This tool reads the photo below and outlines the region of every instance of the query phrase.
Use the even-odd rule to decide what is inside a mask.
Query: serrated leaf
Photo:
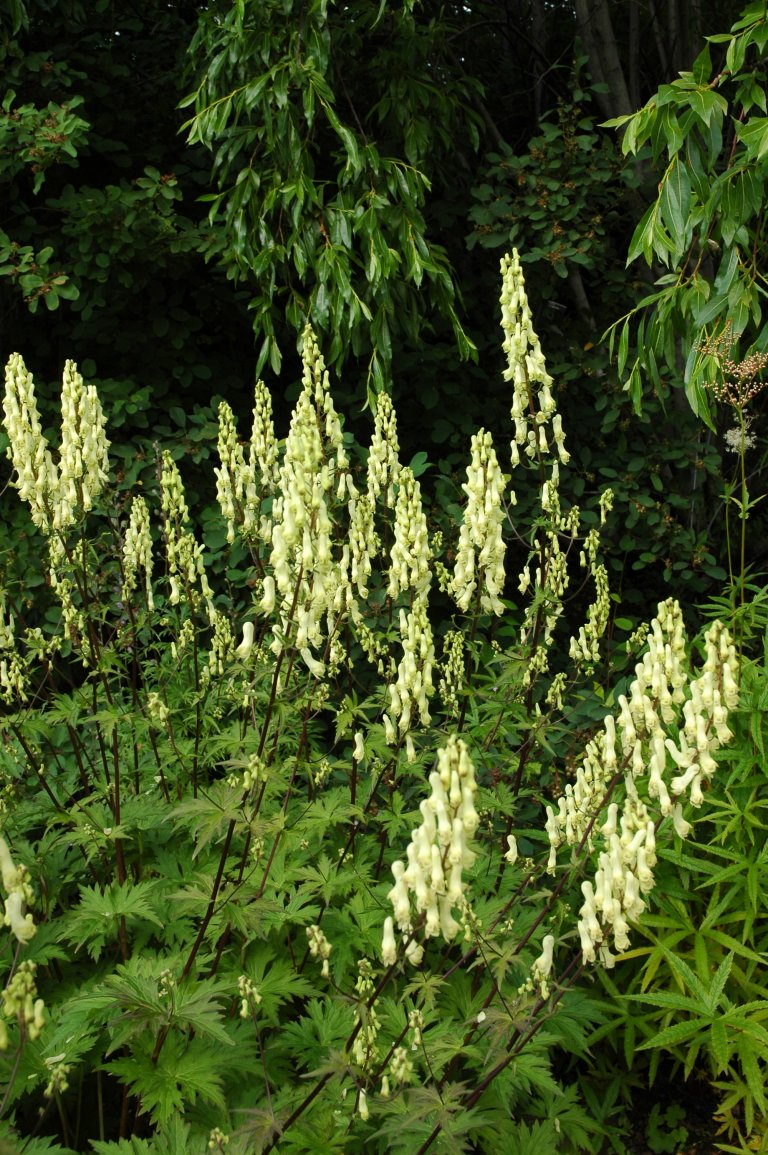
[[[234,1045],[234,1041],[227,1032],[222,1023],[223,1014],[222,1009],[215,1001],[216,997],[226,989],[224,984],[209,980],[198,980],[190,987],[182,986],[171,991],[171,1001],[170,1022],[175,1026],[193,1028],[197,1035],[210,1037],[227,1046]]]
[[[129,1139],[124,1139],[113,1141],[106,1141],[92,1140],[90,1145],[96,1155],[157,1155],[157,1149],[153,1141],[133,1136]]]
[[[712,1010],[718,1006],[724,991],[726,983],[730,974],[734,959],[733,953],[729,953],[723,960],[711,981],[708,996],[711,1002]]]
[[[122,885],[115,881],[103,891],[97,887],[80,887],[80,904],[68,918],[62,930],[62,937],[71,942],[79,949],[84,945],[93,959],[98,960],[107,942],[117,941],[123,919],[128,924],[145,921],[162,928],[163,923],[151,904],[151,900],[156,890],[156,884],[150,881],[133,884],[127,881]]]
[[[221,1087],[220,1058],[217,1047],[209,1041],[193,1039],[188,1043],[172,1033],[168,1037],[155,1062],[145,1050],[113,1061],[104,1068],[123,1082],[140,1101],[142,1112],[148,1115],[155,1124],[167,1124],[176,1112],[182,1112],[195,1105],[198,1099],[224,1110],[226,1106]]]
[[[624,997],[628,1000],[640,1002],[661,1008],[690,1012],[701,1011],[701,1004],[694,999],[684,995],[669,992],[660,991],[650,994],[629,994]]]
[[[677,1023],[658,1032],[650,1039],[639,1046],[638,1050],[661,1049],[675,1046],[686,1041],[708,1032],[711,1026],[711,1020],[707,1018],[698,1018],[681,1023]]]

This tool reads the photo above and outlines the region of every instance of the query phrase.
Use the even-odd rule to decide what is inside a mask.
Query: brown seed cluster
[[[742,411],[768,384],[761,376],[768,365],[768,353],[754,352],[738,362],[733,355],[739,339],[732,331],[729,321],[721,333],[710,338],[701,345],[701,351],[704,356],[712,357],[718,364],[722,375],[722,381],[709,382],[706,387],[717,400]]]

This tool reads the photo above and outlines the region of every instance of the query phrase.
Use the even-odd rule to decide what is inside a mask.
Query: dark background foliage
[[[710,511],[721,486],[718,440],[693,418],[673,378],[648,392],[642,416],[634,415],[600,336],[647,292],[653,273],[624,263],[631,232],[657,189],[658,173],[646,158],[624,159],[615,131],[599,127],[604,118],[631,111],[696,58],[706,33],[731,26],[739,4],[707,5],[705,28],[694,0],[665,4],[476,2],[471,5],[357,0],[343,5],[287,0],[235,4],[4,1],[0,49],[3,84],[0,239],[0,355],[22,350],[40,382],[55,383],[68,356],[98,385],[116,441],[135,437],[150,474],[151,442],[182,433],[187,456],[199,462],[218,396],[247,415],[254,373],[266,372],[283,422],[296,392],[298,333],[310,318],[338,379],[334,391],[353,431],[367,441],[369,423],[362,407],[382,388],[393,389],[405,460],[426,449],[437,518],[455,499],[470,433],[483,424],[505,439],[509,404],[498,347],[498,258],[515,243],[526,261],[535,322],[557,384],[573,459],[570,492],[587,508],[607,482],[617,491],[615,582],[630,612],[654,601],[671,579],[698,595],[722,580],[722,523]],[[122,449],[127,468],[138,469],[134,450]]]

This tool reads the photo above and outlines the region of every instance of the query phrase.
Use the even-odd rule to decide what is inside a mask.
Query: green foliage
[[[0,54],[7,93],[0,114],[0,184],[3,208],[0,217],[0,300],[5,319],[3,359],[13,351],[7,341],[38,347],[41,376],[58,374],[60,348],[65,340],[97,385],[110,411],[113,431],[124,426],[126,440],[139,428],[154,430],[168,425],[167,410],[195,399],[208,403],[214,360],[219,381],[227,384],[236,364],[251,354],[246,304],[204,260],[213,237],[194,201],[205,186],[204,155],[185,148],[177,133],[183,116],[173,111],[180,92],[185,49],[197,14],[181,5],[159,11],[154,3],[118,8],[99,2],[84,7],[33,0],[23,7],[25,18],[9,27],[7,10],[0,11]]]
[[[719,1100],[717,1113],[724,1152],[756,1150],[765,1131],[768,1109],[765,1092],[768,1045],[768,1008],[762,975],[768,935],[766,832],[768,828],[768,806],[765,795],[765,710],[768,691],[768,648],[742,666],[741,704],[732,722],[735,736],[707,798],[707,813],[697,825],[696,838],[682,853],[663,852],[665,867],[658,910],[642,922],[641,935],[647,943],[627,952],[624,994],[612,983],[605,984],[614,1000],[615,1015],[595,1036],[620,1039],[626,1068],[646,1071],[646,1053],[651,1053],[648,1074],[654,1081],[662,1054],[672,1057],[685,1078],[704,1068]],[[765,612],[758,602],[752,608],[752,626],[765,631]]]
[[[641,111],[608,122],[623,129],[622,150],[646,159],[654,166],[659,191],[635,229],[629,248],[628,262],[642,257],[650,267],[655,262],[669,269],[630,314],[616,325],[619,373],[629,370],[626,386],[638,411],[648,385],[663,393],[682,375],[689,404],[701,419],[714,429],[712,407],[705,389],[713,374],[712,359],[702,345],[702,337],[730,330],[750,347],[764,349],[768,331],[762,323],[763,274],[759,260],[762,211],[766,175],[764,137],[766,94],[760,75],[767,37],[764,4],[749,4],[729,33],[714,35],[688,71],[662,86]],[[726,46],[722,63],[713,66],[711,46]],[[636,327],[635,352],[630,355],[630,330]]]
[[[475,351],[455,312],[456,291],[445,248],[429,239],[423,210],[433,171],[446,163],[457,134],[478,147],[480,115],[471,106],[481,87],[454,65],[445,48],[452,29],[444,17],[426,20],[410,0],[394,6],[359,0],[337,13],[322,0],[308,5],[261,0],[231,6],[224,15],[217,9],[202,18],[190,51],[200,76],[196,90],[181,103],[194,108],[188,139],[211,148],[217,191],[205,197],[219,234],[213,249],[230,276],[244,282],[252,293],[249,305],[260,344],[256,372],[269,362],[276,373],[281,368],[278,321],[283,315],[297,336],[308,321],[326,340],[329,362],[339,368],[351,353],[368,360],[368,393],[380,391],[391,380],[394,339],[401,337],[414,344],[429,322],[423,302],[450,322],[462,358]]]
[[[619,177],[621,164],[613,141],[596,130],[594,116],[590,114],[589,91],[581,89],[578,73],[581,60],[574,69],[572,103],[560,103],[554,113],[546,118],[522,155],[507,147],[502,155],[489,154],[487,167],[482,173],[482,182],[473,191],[475,203],[469,215],[474,229],[468,240],[471,248],[476,243],[485,248],[520,246],[528,262],[547,262],[559,278],[567,278],[575,265],[592,271],[604,264],[610,248],[607,237],[615,219],[622,190]]]

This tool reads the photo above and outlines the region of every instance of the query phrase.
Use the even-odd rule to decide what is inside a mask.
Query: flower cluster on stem
[[[7,843],[0,836],[0,874],[6,896],[4,902],[4,925],[8,926],[19,943],[26,944],[37,933],[32,914],[24,910],[33,901],[33,893],[29,881],[29,875],[26,867],[14,864]]]
[[[560,845],[599,850],[594,878],[583,881],[578,927],[584,961],[614,965],[612,947],[620,953],[628,948],[630,923],[643,913],[646,895],[653,889],[657,823],[669,815],[678,835],[686,838],[692,828],[683,816],[682,799],[686,796],[694,807],[702,804],[702,786],[716,770],[714,751],[731,737],[726,717],[738,700],[735,651],[726,627],[715,621],[704,636],[705,660],[700,673],[691,678],[681,608],[673,598],[661,603],[647,633],[647,649],[638,663],[627,695],[618,695],[618,715],[605,717],[602,731],[589,743],[573,784],[568,784],[555,809],[548,807],[546,827],[550,842],[549,871],[554,872]],[[675,740],[667,731],[682,713],[684,721]],[[621,780],[623,784],[623,802],[610,799]],[[667,767],[670,760],[681,773],[668,781]],[[598,827],[598,816],[606,804],[605,818]]]
[[[13,354],[7,362],[5,375],[4,422],[9,439],[8,453],[16,473],[14,484],[23,500],[28,502],[34,523],[46,534],[71,528],[80,514],[88,511],[108,478],[108,442],[104,432],[106,421],[94,386],[86,386],[74,363],[68,360],[64,368],[61,401],[62,410],[61,445],[58,465],[54,462],[47,440],[43,434],[32,377],[19,354]]]
[[[564,465],[569,460],[561,423],[551,389],[553,381],[547,370],[539,339],[534,330],[518,251],[514,248],[512,255],[507,254],[501,261],[502,287],[501,297],[503,348],[509,362],[503,378],[513,384],[513,401],[511,415],[515,425],[515,436],[512,445],[512,464],[518,464],[520,447],[531,460],[549,452],[547,430],[555,442],[560,460]]]
[[[387,508],[392,508],[395,500],[395,485],[398,481],[401,467],[398,459],[399,450],[396,417],[392,401],[388,394],[382,392],[377,401],[374,429],[368,459],[367,472],[368,490],[374,502],[383,496]]]
[[[24,960],[18,967],[3,992],[2,1012],[3,1016],[0,1020],[0,1050],[5,1050],[8,1045],[8,1036],[5,1019],[17,1019],[27,1037],[33,1041],[39,1037],[45,1023],[44,999],[37,997],[36,974],[36,963]]]
[[[294,643],[311,669],[321,667],[309,648],[319,648],[323,639],[322,620],[332,608],[339,578],[332,554],[332,499],[354,494],[340,422],[332,403],[327,370],[310,328],[304,332],[303,371],[303,388],[293,413],[284,453],[273,510],[270,563],[275,585],[266,583],[262,612],[271,612],[274,594],[279,596],[280,625],[275,627],[274,651],[280,651],[295,625]]]
[[[502,615],[504,607],[500,599],[505,579],[504,559],[506,549],[502,534],[502,526],[506,517],[502,506],[505,485],[489,432],[481,430],[472,438],[470,465],[467,470],[467,480],[462,487],[468,498],[462,522],[452,584],[452,590],[458,606],[463,611],[468,610],[475,591],[480,588],[480,606],[483,611]]]
[[[406,957],[417,966],[423,956],[423,947],[413,937],[415,923],[412,900],[417,920],[423,918],[424,939],[439,935],[450,942],[459,930],[459,924],[453,916],[452,908],[466,904],[463,872],[471,866],[476,856],[470,844],[479,822],[474,800],[476,790],[475,771],[466,746],[462,739],[452,735],[445,747],[438,752],[438,767],[429,777],[431,793],[421,804],[422,823],[413,831],[407,851],[407,865],[398,859],[391,865],[395,884],[388,894],[395,916],[385,919],[381,958],[387,966],[396,960],[394,923],[407,938]]]
[[[165,521],[165,533],[170,591],[169,600],[172,605],[180,604],[183,593],[190,601],[190,608],[195,609],[199,593],[205,599],[210,622],[214,620],[213,594],[204,568],[202,547],[196,540],[188,526],[189,514],[180,473],[169,451],[165,451],[162,457],[161,480],[161,503]]]
[[[396,598],[403,592],[414,591],[417,596],[427,594],[431,581],[431,551],[429,546],[427,523],[422,504],[420,486],[409,467],[401,467],[399,474],[395,513],[394,542],[391,550],[388,591],[389,597]]]
[[[139,568],[143,569],[145,578],[145,593],[147,608],[151,611],[154,605],[152,587],[152,544],[148,510],[144,497],[136,496],[132,501],[129,522],[123,546],[123,574],[122,597],[124,604],[129,603],[136,586],[137,575]]]

